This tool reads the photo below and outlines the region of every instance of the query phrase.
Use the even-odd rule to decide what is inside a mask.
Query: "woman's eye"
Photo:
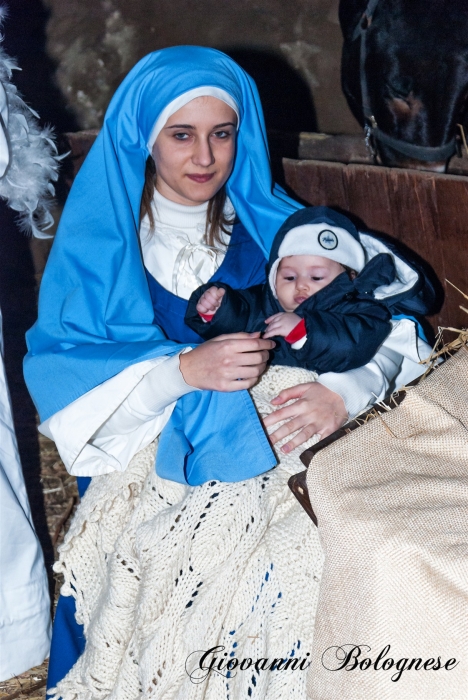
[[[174,138],[177,140],[184,141],[188,139],[189,138],[189,134],[185,132],[178,132],[174,134]]]
[[[231,132],[229,131],[222,130],[220,131],[214,132],[214,136],[215,136],[220,139],[225,139],[230,137],[231,136]]]

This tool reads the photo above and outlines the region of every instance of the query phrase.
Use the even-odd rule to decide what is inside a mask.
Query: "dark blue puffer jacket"
[[[348,218],[326,207],[313,207],[300,210],[288,218],[275,237],[266,271],[267,279],[272,265],[277,260],[279,247],[287,233],[292,229],[305,224],[320,223],[345,229],[360,241],[365,250],[367,262],[360,274],[352,281],[345,271],[325,287],[298,306],[293,312],[305,320],[307,340],[301,349],[295,350],[281,337],[275,337],[276,346],[271,355],[272,364],[302,367],[319,372],[343,372],[367,364],[391,331],[390,319],[394,316],[427,314],[433,302],[435,294],[432,285],[419,265],[403,254],[396,244],[389,244],[375,234],[359,233]],[[209,282],[196,290],[189,301],[185,322],[204,339],[210,339],[225,333],[263,331],[267,328],[264,319],[283,310],[268,282],[243,290],[234,290],[228,285],[216,282],[215,286],[226,289],[220,307],[211,322],[205,323],[196,311],[196,304],[203,293],[214,284]]]

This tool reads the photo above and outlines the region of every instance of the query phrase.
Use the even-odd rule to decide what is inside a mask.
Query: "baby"
[[[387,247],[368,233],[361,237],[354,225],[348,218],[325,207],[313,207],[298,211],[288,218],[279,231],[273,243],[265,283],[243,290],[235,290],[225,283],[208,283],[195,290],[189,301],[185,322],[205,340],[225,333],[262,331],[265,338],[275,338],[277,344],[272,353],[271,363],[299,367],[319,372],[342,372],[368,364],[391,330],[391,306],[394,294],[386,294],[385,290],[401,292],[401,285],[393,285],[396,275],[394,259]]]
[[[284,310],[264,319],[269,328],[262,334],[265,339],[275,336],[283,336],[295,349],[301,347],[305,344],[307,336],[304,319],[293,311],[301,304],[318,291],[328,285],[339,275],[346,272],[351,280],[356,278],[357,272],[335,261],[322,256],[304,255],[291,255],[280,259],[276,276],[276,295],[279,303]],[[225,294],[225,288],[212,286],[201,295],[196,307],[198,312],[205,322],[212,321],[214,315],[221,305],[222,299]]]

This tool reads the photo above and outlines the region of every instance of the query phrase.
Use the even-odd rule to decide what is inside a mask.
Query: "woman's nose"
[[[207,139],[199,139],[196,144],[194,152],[192,156],[192,162],[196,165],[204,167],[208,167],[213,164],[215,160],[214,157],[209,140]]]

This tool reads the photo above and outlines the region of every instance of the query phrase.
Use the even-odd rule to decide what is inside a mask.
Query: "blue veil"
[[[253,80],[230,58],[216,50],[193,46],[169,48],[149,54],[132,69],[116,92],[108,108],[102,129],[76,178],[65,206],[41,285],[38,321],[27,334],[28,350],[24,365],[26,381],[42,421],[46,419],[88,391],[136,362],[180,351],[181,345],[167,339],[162,330],[153,324],[153,309],[140,251],[138,238],[140,203],[143,187],[148,138],[159,114],[172,100],[191,89],[207,85],[225,89],[238,104],[240,114],[235,165],[227,184],[227,192],[242,223],[267,256],[276,232],[287,217],[301,207],[272,183],[265,128],[259,96]],[[246,391],[232,393],[194,392],[179,400],[178,408],[163,432],[160,447],[162,476],[195,484],[214,477],[229,481],[250,477],[272,467],[275,460]],[[199,466],[212,464],[205,427],[215,425],[222,414],[224,435],[232,435],[241,440],[243,453],[251,448],[250,465],[240,466],[232,438],[226,446],[227,454],[232,447],[231,467],[225,462],[222,477],[210,468]],[[184,471],[177,474],[169,464],[169,445],[184,463]],[[166,444],[168,453],[167,469],[163,464]]]

